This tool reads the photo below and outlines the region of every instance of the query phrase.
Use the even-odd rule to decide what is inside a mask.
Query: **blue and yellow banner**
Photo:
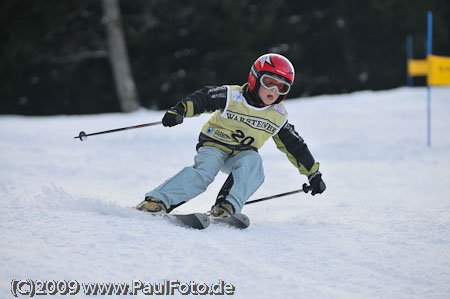
[[[407,65],[407,69],[408,75],[412,77],[419,76],[427,76],[428,85],[432,86],[437,85],[450,85],[450,57],[439,56],[433,55],[429,55],[427,59],[409,59]]]
[[[428,58],[429,69],[428,76],[428,85],[450,85],[450,57],[446,57],[433,55],[429,55]]]
[[[420,59],[422,60],[416,59],[410,59],[407,66],[408,70],[408,74],[411,76],[427,76],[428,74],[428,63],[427,59]]]

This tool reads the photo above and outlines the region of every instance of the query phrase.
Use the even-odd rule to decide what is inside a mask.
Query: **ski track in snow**
[[[214,284],[221,279],[236,286],[234,298],[450,298],[450,87],[432,88],[432,147],[426,147],[426,89],[417,87],[374,92],[367,91],[286,101],[290,120],[307,143],[314,156],[320,163],[327,190],[323,195],[314,196],[298,194],[246,206],[243,211],[251,219],[251,227],[243,231],[212,224],[205,232],[178,227],[165,220],[136,211],[131,208],[143,199],[144,194],[186,166],[192,164],[198,132],[210,115],[185,120],[182,125],[170,129],[159,126],[90,137],[84,143],[72,138],[82,130],[88,133],[160,120],[164,112],[143,110],[130,114],[40,117],[0,116],[0,234],[0,298],[12,297],[11,279],[74,280],[81,282],[131,282],[135,280],[156,283],[166,280]],[[260,152],[264,161],[266,181],[251,199],[299,189],[305,181],[270,139]],[[180,213],[208,211],[226,176],[220,173],[207,191],[174,211]]]

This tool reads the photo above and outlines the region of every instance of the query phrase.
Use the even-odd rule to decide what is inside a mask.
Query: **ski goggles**
[[[267,74],[263,74],[260,79],[260,81],[261,85],[267,89],[275,89],[278,95],[285,95],[289,93],[291,86],[291,84],[285,81],[280,78]]]

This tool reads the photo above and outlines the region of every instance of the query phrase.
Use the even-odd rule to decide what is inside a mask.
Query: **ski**
[[[185,227],[188,227],[200,230],[206,229],[209,225],[210,223],[210,219],[206,214],[198,213],[193,213],[191,214],[170,214],[162,215],[170,221]]]
[[[250,223],[250,221],[248,217],[244,214],[240,213],[241,214],[236,214],[226,217],[217,217],[209,216],[211,223],[216,224],[223,224],[237,228],[241,229],[245,229],[249,227]]]
[[[160,217],[167,220],[172,223],[179,226],[201,230],[205,229],[209,226],[210,222],[210,218],[205,214],[201,213],[181,214],[157,214],[148,212],[144,212],[152,216],[156,217]]]
[[[240,229],[245,229],[249,227],[250,221],[248,217],[244,214],[236,214],[226,217],[216,217],[209,215],[209,213],[174,214],[158,214],[148,213],[153,216],[158,216],[168,220],[170,222],[180,226],[202,230],[207,228],[211,223],[216,224],[223,224],[232,227]]]

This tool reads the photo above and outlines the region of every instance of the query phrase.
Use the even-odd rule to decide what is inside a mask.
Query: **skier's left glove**
[[[324,182],[321,177],[322,177],[322,174],[318,171],[316,171],[316,172],[308,176],[309,184],[310,182],[311,191],[311,195],[320,194],[324,192],[326,188],[326,186]]]
[[[168,127],[166,126],[171,127],[182,123],[186,113],[186,104],[182,101],[180,101],[173,107],[168,110],[165,114],[162,120],[162,122],[163,126]]]

